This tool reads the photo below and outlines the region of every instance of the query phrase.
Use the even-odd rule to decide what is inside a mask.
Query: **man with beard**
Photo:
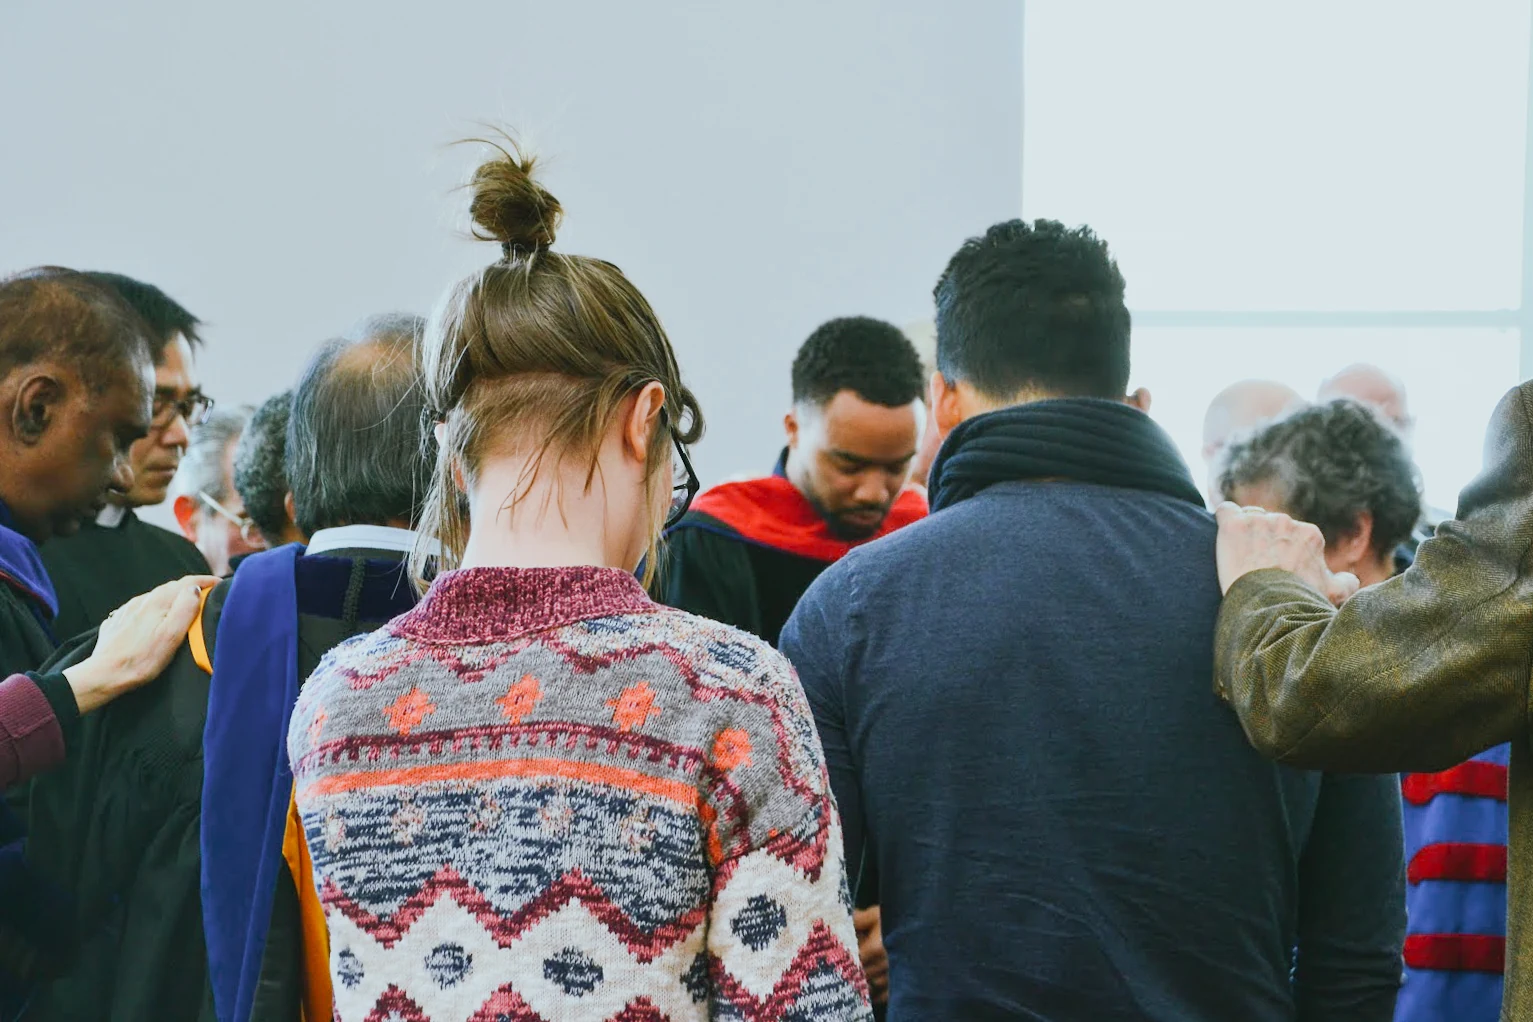
[[[1171,438],[1148,417],[1149,393],[1129,390],[1131,325],[1123,278],[1105,243],[1087,228],[1013,219],[963,243],[936,286],[937,366],[930,406],[946,438],[928,479],[933,515],[881,542],[852,552],[817,578],[782,631],[780,647],[796,668],[815,719],[838,809],[856,896],[881,901],[891,1020],[1133,1019],[1184,1022],[1390,1021],[1394,1009],[1405,925],[1399,788],[1394,778],[1303,773],[1274,766],[1252,751],[1233,716],[1208,692],[1220,588],[1209,555],[1216,529]]]
[[[672,606],[742,628],[775,645],[782,627],[803,593],[821,572],[849,551],[925,516],[925,498],[905,485],[921,441],[923,372],[917,350],[896,326],[866,316],[834,319],[817,329],[800,348],[792,368],[793,407],[784,418],[788,442],[771,476],[719,485],[700,495],[667,537],[666,556],[657,580],[659,600]]]

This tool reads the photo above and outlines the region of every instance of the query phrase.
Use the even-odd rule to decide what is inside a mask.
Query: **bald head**
[[[1292,388],[1278,382],[1265,380],[1245,380],[1227,387],[1214,398],[1205,415],[1203,432],[1204,460],[1211,460],[1232,438],[1306,403],[1301,395]]]
[[[428,490],[431,462],[427,459],[423,433],[425,406],[415,358],[419,319],[390,317],[365,324],[353,337],[327,343],[309,364],[294,391],[286,438],[285,467],[294,498],[297,525],[306,535],[325,528],[351,524],[387,525],[414,522],[418,506]]]
[[[1213,399],[1205,415],[1203,431],[1203,456],[1208,468],[1208,494],[1211,504],[1217,504],[1222,498],[1217,486],[1221,455],[1231,440],[1306,403],[1300,394],[1292,388],[1275,381],[1263,380],[1246,380],[1228,386]]]
[[[1409,435],[1414,422],[1409,412],[1405,388],[1398,379],[1381,368],[1370,364],[1355,364],[1342,370],[1321,384],[1318,395],[1318,401],[1327,402],[1340,398],[1351,398],[1376,410],[1403,435]]]

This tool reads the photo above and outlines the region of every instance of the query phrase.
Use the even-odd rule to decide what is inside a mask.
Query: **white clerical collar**
[[[378,550],[408,553],[414,549],[416,542],[416,533],[410,530],[374,525],[350,525],[319,530],[310,537],[305,552],[305,556],[316,556],[336,550]]]
[[[96,518],[96,524],[104,528],[114,529],[118,527],[126,520],[128,509],[117,505],[107,504],[98,514]]]

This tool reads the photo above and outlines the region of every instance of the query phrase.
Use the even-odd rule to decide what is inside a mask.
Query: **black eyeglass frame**
[[[673,479],[671,506],[664,527],[666,531],[677,525],[686,514],[701,487],[685,446],[670,422],[668,415],[662,410],[661,421],[670,434],[671,440],[685,473],[685,480],[679,483]],[[677,494],[684,491],[685,498],[678,504]]]
[[[178,416],[184,420],[188,428],[194,428],[205,423],[215,406],[214,398],[198,391],[178,400],[167,400],[159,412],[151,412],[151,429],[163,430],[169,427]],[[175,412],[166,418],[166,412]]]

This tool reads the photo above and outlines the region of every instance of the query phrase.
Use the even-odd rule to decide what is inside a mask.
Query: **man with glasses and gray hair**
[[[199,319],[157,287],[116,273],[88,272],[82,276],[120,296],[148,325],[155,376],[150,430],[128,449],[133,481],[126,489],[113,489],[106,507],[82,524],[77,534],[55,540],[43,547],[42,558],[59,600],[53,629],[62,641],[99,626],[110,613],[135,596],[188,574],[207,574],[210,567],[195,545],[175,533],[142,521],[133,510],[163,503],[189,444],[189,433],[206,418],[213,404],[199,386],[193,356],[201,344]]]
[[[209,594],[181,649],[155,682],[85,720],[80,757],[33,785],[28,861],[72,896],[81,951],[74,966],[39,993],[37,1018],[110,1018],[118,1022],[172,1022],[207,1018],[210,1003],[220,1019],[330,1017],[329,956],[324,920],[308,867],[307,842],[291,810],[292,782],[286,751],[287,722],[299,688],[326,652],[346,639],[378,628],[416,603],[405,564],[434,461],[414,353],[421,319],[398,315],[370,319],[349,336],[323,345],[295,386],[285,445],[285,470],[304,542],[250,555]],[[65,654],[56,670],[91,650],[85,642]]]
[[[262,534],[245,510],[243,500],[233,483],[235,452],[253,412],[245,407],[231,410],[215,409],[203,424],[193,429],[186,454],[173,486],[173,511],[182,534],[198,548],[215,576],[228,576],[234,563],[248,554],[267,548]]]

